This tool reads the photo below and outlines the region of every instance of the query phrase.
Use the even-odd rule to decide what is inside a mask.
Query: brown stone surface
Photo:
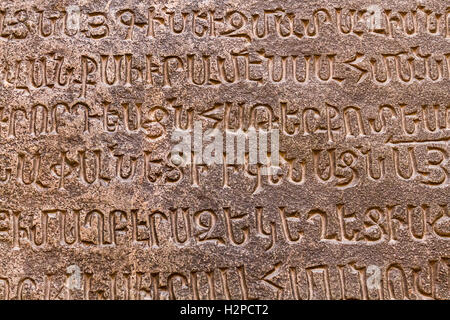
[[[231,299],[448,299],[450,295],[450,163],[450,10],[448,1],[339,1],[206,1],[103,1],[0,1],[0,299]],[[246,138],[251,127],[260,132],[278,128],[280,140],[280,168],[279,174],[263,175],[263,165],[223,164],[182,166],[171,161],[172,134],[177,127],[191,133],[197,120],[206,129],[241,133]]]

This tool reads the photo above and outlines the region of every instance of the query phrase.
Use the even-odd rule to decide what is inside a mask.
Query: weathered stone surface
[[[447,1],[186,1],[1,1],[0,11],[0,298],[19,299],[351,299],[448,299],[450,294],[450,202],[449,175],[450,103],[450,9]],[[279,171],[264,172],[265,164],[251,164],[250,148],[243,164],[203,164],[198,153],[193,164],[185,166],[170,154],[178,140],[170,139],[175,131],[194,135],[195,123],[205,130],[215,128],[222,134],[234,132],[248,142],[253,130],[258,134],[279,131],[279,151],[269,147],[265,157],[279,156]]]

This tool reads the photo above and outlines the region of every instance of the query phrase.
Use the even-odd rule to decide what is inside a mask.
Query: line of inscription
[[[281,98],[276,104],[265,101],[217,101],[201,108],[185,104],[179,98],[166,98],[162,104],[155,104],[134,100],[112,101],[104,100],[93,104],[78,100],[72,102],[62,101],[51,103],[35,103],[30,106],[18,105],[0,106],[0,142],[10,141],[17,138],[32,137],[42,137],[66,134],[118,133],[135,134],[141,133],[150,141],[169,137],[173,130],[193,131],[195,121],[201,121],[203,129],[218,129],[224,132],[246,134],[250,129],[270,131],[277,128],[282,136],[296,138],[319,138],[329,145],[336,143],[361,141],[366,138],[379,139],[387,144],[418,143],[425,142],[445,143],[449,141],[450,125],[450,105],[431,103],[410,105],[402,102],[384,103],[377,106],[357,105],[335,105],[326,101],[307,106]]]
[[[354,261],[345,261],[335,264],[314,264],[306,262],[304,266],[278,262],[265,273],[252,272],[248,265],[226,266],[205,270],[194,270],[168,273],[155,270],[136,271],[125,268],[109,273],[98,273],[87,268],[83,270],[76,265],[71,265],[61,272],[48,272],[41,276],[4,277],[0,275],[0,297],[4,300],[10,299],[17,300],[34,299],[57,300],[71,299],[128,300],[203,299],[214,300],[231,299],[256,300],[261,298],[306,300],[329,299],[343,300],[350,299],[372,300],[391,299],[410,299],[414,300],[447,299],[450,291],[450,258],[445,256],[430,260],[425,262],[408,265],[394,261],[382,266]]]
[[[319,7],[306,13],[279,7],[249,12],[233,9],[217,11],[213,8],[200,10],[187,9],[175,10],[165,7],[160,8],[150,7],[145,10],[137,10],[130,8],[103,11],[82,9],[77,6],[69,6],[64,10],[47,10],[36,8],[32,10],[24,8],[0,9],[0,40],[23,40],[35,36],[46,39],[66,37],[80,37],[93,40],[115,38],[126,40],[137,40],[158,38],[170,34],[174,36],[189,36],[202,39],[215,39],[219,38],[240,39],[250,42],[274,36],[280,39],[303,39],[320,37],[326,29],[331,29],[336,35],[361,37],[370,34],[388,38],[401,37],[413,37],[422,34],[439,37],[450,38],[450,7],[441,12],[435,12],[427,6],[420,5],[410,10],[400,11],[389,9],[376,5],[365,8]]]
[[[85,55],[72,59],[55,52],[46,53],[39,56],[10,59],[3,57],[0,72],[0,85],[28,93],[38,90],[58,90],[75,88],[79,93],[79,97],[86,97],[96,86],[113,87],[129,87],[141,85],[147,88],[153,87],[168,88],[189,85],[203,87],[229,86],[246,83],[258,86],[268,84],[294,84],[302,87],[315,84],[325,84],[341,86],[345,83],[372,83],[377,86],[384,86],[394,83],[408,85],[425,82],[438,83],[450,80],[450,53],[425,52],[418,46],[394,51],[370,54],[355,52],[350,54],[310,52],[294,52],[281,55],[269,53],[262,49],[257,51],[245,49],[216,54],[188,53],[182,56],[173,54],[162,56],[152,53],[139,55],[128,53]]]
[[[225,153],[213,154],[218,150],[210,150],[212,163],[205,163],[208,155],[205,151],[202,159],[195,152],[191,153],[192,162],[184,166],[172,161],[171,152],[156,152],[150,149],[138,153],[121,151],[116,145],[91,149],[67,150],[51,153],[19,151],[15,153],[0,154],[0,185],[15,184],[21,186],[29,186],[41,191],[70,188],[74,186],[107,186],[114,183],[132,183],[147,184],[170,187],[183,182],[195,187],[207,185],[211,182],[208,175],[219,176],[221,187],[230,189],[238,181],[244,181],[251,188],[250,193],[257,194],[269,186],[273,188],[288,183],[301,189],[310,184],[318,184],[332,188],[343,189],[355,187],[368,182],[384,183],[388,178],[398,182],[408,182],[430,187],[445,187],[449,185],[449,156],[448,145],[430,142],[416,145],[410,143],[373,147],[363,145],[355,147],[334,147],[302,150],[300,156],[292,156],[285,152],[280,152],[280,165],[275,167],[271,164],[271,153],[259,155],[260,164],[251,164],[249,160],[250,152],[245,151],[243,163],[230,162],[230,156]]]
[[[271,208],[256,207],[252,212],[239,212],[229,207],[224,207],[219,210],[186,208],[157,209],[103,210],[97,209],[42,209],[36,214],[30,215],[28,211],[0,209],[0,241],[17,249],[30,246],[35,249],[57,246],[110,247],[130,245],[154,249],[171,245],[182,247],[201,246],[207,244],[243,247],[256,240],[267,252],[281,245],[303,245],[311,240],[339,244],[375,244],[386,243],[393,244],[407,240],[425,242],[431,239],[450,240],[450,211],[449,204],[390,204],[383,206],[372,206],[362,210],[355,210],[348,205],[339,202],[334,208],[325,209],[316,207],[310,208],[283,207]]]

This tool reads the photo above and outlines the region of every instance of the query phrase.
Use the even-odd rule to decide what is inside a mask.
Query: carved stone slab
[[[238,0],[108,1],[0,1],[0,299],[448,299],[450,295],[450,92],[450,5],[444,1],[367,1],[363,0],[287,1]]]

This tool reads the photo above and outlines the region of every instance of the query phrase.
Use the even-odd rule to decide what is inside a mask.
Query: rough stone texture
[[[450,78],[450,10],[448,1],[207,1],[1,1],[0,13],[0,298],[19,299],[368,299],[448,299],[450,295],[450,204],[449,200]],[[279,129],[281,169],[278,175],[261,175],[263,165],[176,166],[170,159],[171,135],[177,126],[192,131],[194,121],[201,121],[204,128],[234,131],[242,124],[241,131]]]

